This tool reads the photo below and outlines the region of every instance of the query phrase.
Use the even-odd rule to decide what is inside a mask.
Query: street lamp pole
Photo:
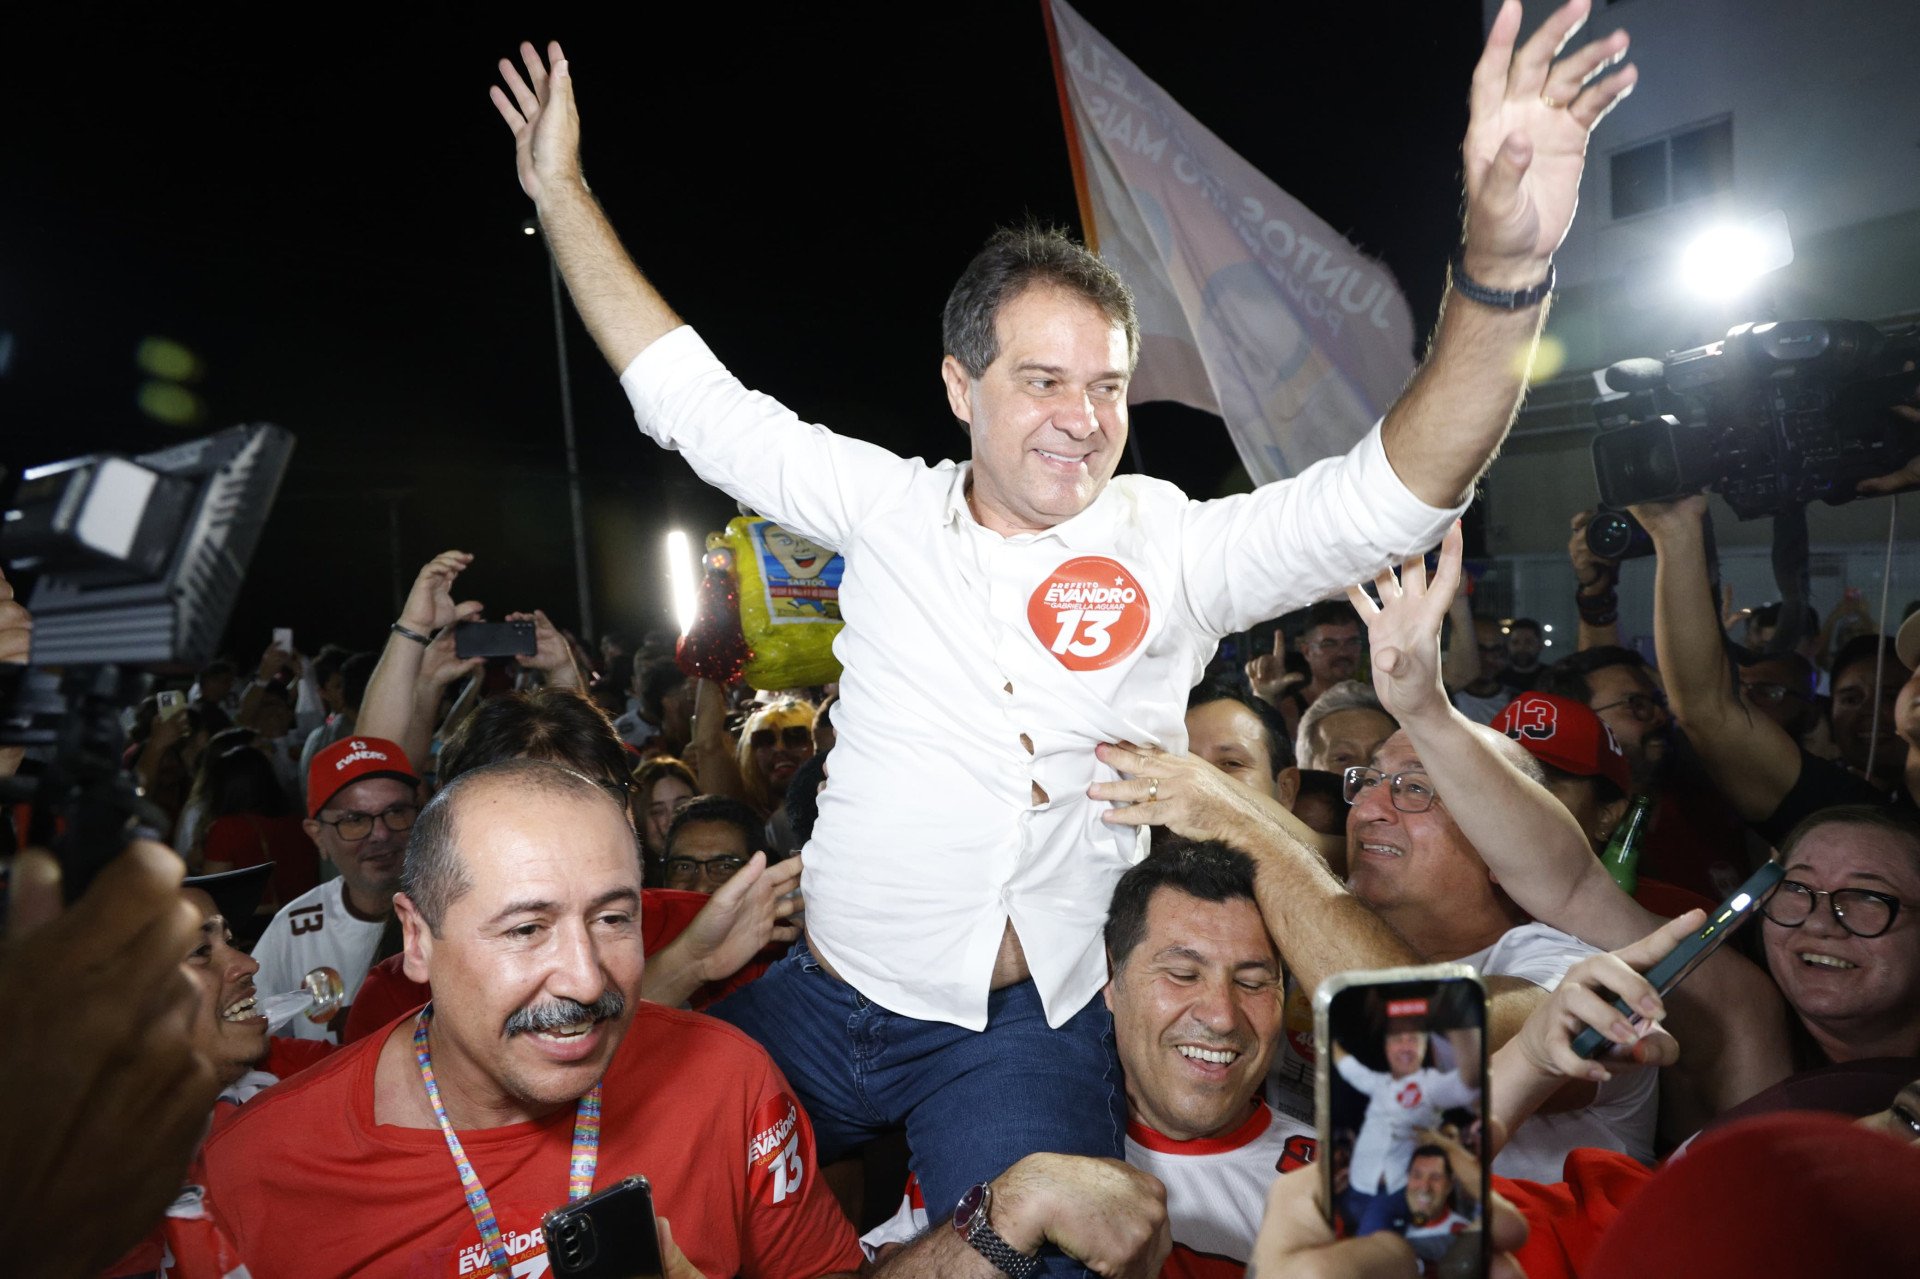
[[[561,278],[551,245],[547,243],[555,339],[558,365],[561,408],[570,503],[580,627],[583,641],[591,646],[596,635],[589,582],[582,493],[580,480],[564,319],[565,311]],[[537,223],[530,220],[524,227],[527,234],[538,234]]]

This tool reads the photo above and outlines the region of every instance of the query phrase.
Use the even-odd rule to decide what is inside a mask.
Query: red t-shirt
[[[1492,1176],[1491,1187],[1510,1201],[1529,1222],[1529,1238],[1514,1255],[1529,1279],[1576,1279],[1614,1220],[1655,1174],[1625,1153],[1581,1147],[1568,1153],[1563,1173],[1565,1181],[1549,1184]]]
[[[405,976],[404,957],[396,954],[371,968],[349,1009],[342,1042],[350,1044],[379,1030],[397,1017],[421,1007],[430,997],[430,988]],[[707,893],[651,888],[642,891],[642,930],[644,955],[653,955],[679,937],[709,900]],[[763,973],[785,947],[769,947],[730,978],[702,986],[689,1001],[697,1011]]]
[[[274,869],[262,904],[277,907],[293,901],[319,883],[319,853],[296,816],[272,817],[240,812],[218,818],[205,832],[202,848],[205,862],[226,864],[237,869],[273,861]]]
[[[858,1268],[862,1257],[852,1229],[819,1175],[810,1123],[764,1049],[730,1026],[700,1015],[637,1002],[632,1022],[603,1079],[602,1131],[595,1190],[640,1173],[651,1180],[656,1212],[671,1221],[676,1245],[706,1275],[799,1279]],[[209,1200],[254,1279],[327,1274],[443,1279],[488,1274],[488,1262],[441,1131],[374,1123],[376,1065],[389,1034],[411,1034],[404,1020],[257,1097],[214,1131],[202,1151]],[[460,1133],[461,1142],[489,1196],[517,1275],[532,1279],[547,1273],[541,1218],[565,1202],[575,1111],[570,1105],[539,1121]]]

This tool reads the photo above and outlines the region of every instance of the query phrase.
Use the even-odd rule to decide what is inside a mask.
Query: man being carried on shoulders
[[[829,1160],[904,1122],[929,1199],[943,1205],[1034,1149],[1117,1157],[1125,1127],[1103,1006],[1102,908],[1121,872],[1145,853],[1144,835],[1105,828],[1085,789],[1113,775],[1092,754],[1098,741],[1125,740],[1184,750],[1184,697],[1223,635],[1313,601],[1434,540],[1453,518],[1510,425],[1552,277],[1549,261],[1571,222],[1589,130],[1634,81],[1621,31],[1553,59],[1586,14],[1587,0],[1572,0],[1517,51],[1518,0],[1497,17],[1474,75],[1466,150],[1467,232],[1429,359],[1380,426],[1349,454],[1247,495],[1194,503],[1165,482],[1112,474],[1123,451],[1138,330],[1126,285],[1095,256],[1057,234],[1001,232],[967,269],[945,306],[942,385],[971,442],[971,462],[928,466],[809,424],[735,381],[632,264],[583,180],[570,68],[557,45],[506,63],[493,100],[515,136],[517,169],[587,328],[621,378],[643,430],[740,502],[845,556],[839,744],[806,863],[807,945],[717,1011],[761,1040],[800,1084]],[[942,796],[941,836],[929,841],[921,796]]]

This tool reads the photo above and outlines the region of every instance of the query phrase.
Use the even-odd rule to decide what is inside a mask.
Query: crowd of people
[[[968,267],[945,310],[943,381],[972,461],[927,467],[811,426],[739,385],[632,265],[581,178],[570,70],[558,45],[505,63],[495,101],[574,301],[653,440],[683,453],[705,479],[845,560],[839,683],[765,692],[688,675],[669,634],[577,636],[531,609],[532,654],[462,659],[454,636],[485,612],[464,590],[486,567],[454,549],[426,562],[387,634],[213,663],[125,708],[123,771],[157,819],[68,907],[57,860],[33,847],[11,858],[0,1001],[11,1035],[0,1125],[16,1264],[36,1276],[544,1275],[544,1214],[638,1173],[648,1178],[666,1276],[1436,1274],[1455,1234],[1484,1225],[1500,1274],[1896,1274],[1920,1259],[1920,617],[1874,619],[1851,596],[1825,628],[1763,609],[1722,618],[1711,590],[1702,498],[1636,508],[1659,556],[1650,652],[1617,632],[1619,565],[1570,545],[1579,646],[1554,660],[1537,623],[1475,615],[1458,519],[1513,417],[1593,125],[1634,82],[1620,32],[1558,56],[1586,10],[1574,0],[1522,44],[1517,3],[1502,8],[1475,76],[1466,157],[1467,229],[1432,352],[1403,397],[1352,453],[1245,496],[1198,504],[1147,476],[1116,476],[1139,332],[1125,285],[1099,260],[1057,232],[1000,232]],[[1402,1009],[1384,1017],[1380,1061],[1315,1041],[1312,996],[1339,973],[1464,964],[1485,984],[1484,1039]],[[1764,862],[1785,872],[1748,931],[1667,990],[1643,977]],[[0,662],[28,660],[33,618],[0,583]],[[1343,1080],[1355,1120],[1318,1147],[1315,1078]],[[1106,611],[1041,609],[1045,592],[1115,586]],[[1273,621],[1271,652],[1226,659],[1220,640]],[[43,769],[46,759],[0,747],[0,773]],[[1572,1042],[1591,1027],[1608,1046],[1589,1059]]]

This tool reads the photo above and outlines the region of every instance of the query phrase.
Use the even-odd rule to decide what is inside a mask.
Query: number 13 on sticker
[[[1070,671],[1092,671],[1112,666],[1132,654],[1144,639],[1151,613],[1146,594],[1132,574],[1116,561],[1105,557],[1080,557],[1065,562],[1039,584],[1028,602],[1028,621],[1037,639]]]

